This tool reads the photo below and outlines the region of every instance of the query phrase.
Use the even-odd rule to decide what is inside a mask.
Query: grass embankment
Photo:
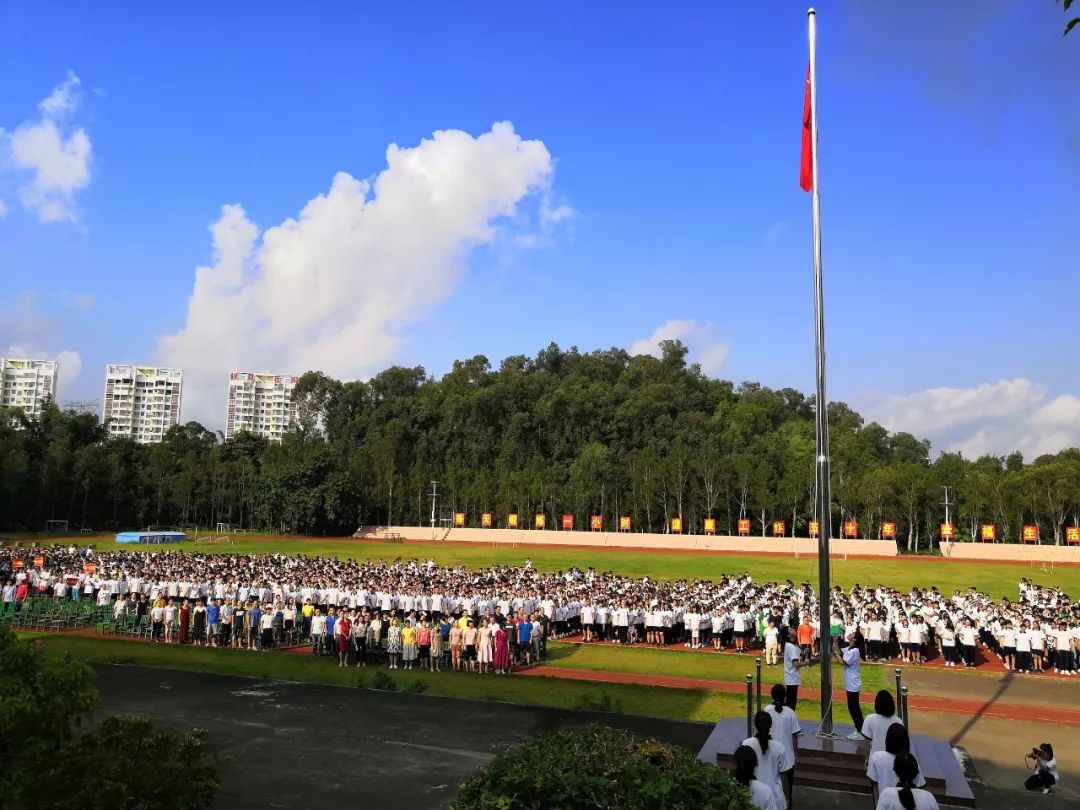
[[[156,644],[108,638],[40,635],[48,654],[58,656],[69,654],[88,663],[134,665],[353,687],[370,687],[376,671],[390,677],[400,691],[416,691],[431,695],[538,705],[574,709],[602,708],[637,715],[712,722],[722,717],[742,717],[746,708],[742,696],[697,690],[614,684],[595,684],[536,677],[484,675],[469,673],[388,670],[383,666],[339,668],[335,660],[283,653],[265,653]]]
[[[647,676],[696,678],[733,683],[744,683],[746,674],[755,674],[755,658],[760,654],[763,659],[763,691],[766,695],[773,684],[782,682],[783,666],[767,666],[760,651],[741,656],[686,652],[640,647],[627,648],[603,644],[587,645],[552,642],[549,646],[546,665],[562,669],[619,672]],[[885,665],[864,665],[861,670],[863,682],[862,692],[871,702],[877,690],[894,686],[893,666]],[[820,685],[819,669],[815,666],[803,670],[803,683],[805,687],[816,688]],[[841,668],[833,665],[833,685],[842,684]]]

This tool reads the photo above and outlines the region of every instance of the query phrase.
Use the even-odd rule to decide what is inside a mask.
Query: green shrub
[[[699,762],[688,750],[606,727],[590,726],[579,729],[555,732],[526,741],[518,748],[496,758],[461,785],[451,810],[537,810],[553,808],[565,810],[751,810],[748,793],[717,767]]]
[[[383,691],[397,691],[397,685],[393,678],[380,669],[374,675],[371,680],[370,688]]]
[[[622,702],[618,698],[612,699],[608,692],[602,692],[599,698],[595,697],[588,693],[582,693],[579,697],[575,704],[575,709],[612,713],[623,713],[624,709]]]
[[[404,684],[401,688],[400,691],[407,694],[421,694],[427,691],[429,685],[418,678]]]

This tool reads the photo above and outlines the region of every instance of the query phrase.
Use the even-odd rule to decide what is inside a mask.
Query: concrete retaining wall
[[[410,527],[394,526],[386,531],[399,533],[403,538],[418,540],[442,539],[445,534],[447,542],[464,542],[511,546],[518,545],[585,546],[663,550],[698,550],[755,553],[794,554],[809,556],[817,555],[817,540],[805,538],[775,538],[607,532],[457,528],[453,529],[436,528],[433,533],[430,527]],[[831,556],[851,555],[891,557],[896,556],[896,545],[890,541],[858,540],[832,540]]]
[[[1080,564],[1080,546],[1061,546],[1038,544],[964,543],[945,543],[942,549],[943,555],[955,559],[994,561],[1006,561],[1040,563],[1065,563]]]
[[[453,529],[407,526],[395,526],[386,530],[411,540],[444,539],[448,542],[484,543],[499,546],[535,545],[596,547],[665,550],[685,550],[778,554],[813,556],[817,554],[817,540],[805,538],[775,538],[749,537],[548,530],[527,530],[460,528]],[[945,543],[943,547],[943,556],[955,559],[1036,563],[1065,563],[1080,564],[1080,547],[1040,545],[963,543]],[[831,556],[896,557],[898,552],[893,541],[834,539],[831,543]]]

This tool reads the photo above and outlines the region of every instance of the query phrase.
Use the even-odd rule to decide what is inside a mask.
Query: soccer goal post
[[[56,534],[67,533],[69,529],[69,520],[46,520],[45,532],[51,534]]]

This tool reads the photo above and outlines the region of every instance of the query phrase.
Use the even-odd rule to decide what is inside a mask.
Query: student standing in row
[[[886,738],[889,727],[895,724],[902,724],[900,718],[896,716],[896,706],[892,693],[887,690],[880,690],[876,696],[874,705],[875,709],[874,713],[865,718],[861,727],[861,735],[871,742],[871,752],[884,751]]]
[[[741,745],[734,751],[734,779],[749,791],[751,804],[758,810],[779,810],[772,788],[755,777],[758,764],[758,758],[753,748],[746,745]]]
[[[768,713],[761,711],[754,716],[755,736],[743,740],[742,745],[750,747],[757,756],[757,766],[754,777],[772,789],[777,807],[781,810],[786,810],[787,804],[785,794],[780,778],[780,773],[793,767],[790,754],[781,743],[771,739],[772,719]]]
[[[894,769],[896,757],[910,753],[910,738],[906,727],[900,724],[894,724],[889,726],[886,734],[884,750],[871,753],[868,761],[867,776],[874,784],[874,795],[876,799],[883,790],[897,785],[898,781]],[[914,782],[914,787],[924,787],[925,779],[920,773]]]
[[[398,620],[395,616],[390,621],[387,637],[387,652],[390,669],[398,669],[398,660],[402,651],[402,631],[398,624]]]
[[[413,668],[413,663],[417,657],[417,632],[411,621],[407,619],[404,626],[401,631],[402,660],[405,665],[405,669],[410,670]]]
[[[783,650],[784,670],[784,685],[786,689],[786,704],[794,711],[797,707],[798,689],[801,684],[801,668],[810,663],[810,659],[804,659],[802,649],[788,639],[789,628],[783,627],[780,636]]]
[[[787,691],[783,684],[775,684],[771,691],[772,704],[767,711],[772,721],[771,738],[783,746],[790,755],[787,762],[788,767],[783,770],[779,774],[786,801],[790,806],[792,798],[793,775],[796,762],[798,738],[802,731],[800,722],[794,710],[786,705]]]
[[[916,783],[920,777],[919,767],[915,758],[909,753],[903,753],[896,756],[893,769],[897,779],[897,786],[887,788],[881,791],[875,810],[938,810],[939,806],[935,797],[927,791],[916,787]]]
[[[441,625],[433,620],[430,630],[430,644],[431,642],[429,669],[432,668],[437,672],[441,671],[441,662],[443,653],[444,639],[441,629]]]

